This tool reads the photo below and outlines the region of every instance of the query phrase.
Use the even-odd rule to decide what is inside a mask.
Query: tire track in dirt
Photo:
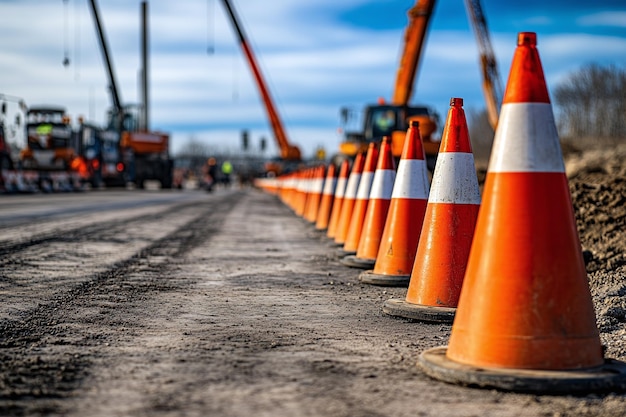
[[[68,288],[23,314],[16,320],[0,320],[0,415],[45,415],[58,412],[63,399],[70,397],[72,393],[91,372],[92,351],[100,345],[104,335],[89,331],[89,324],[109,320],[108,313],[119,309],[134,308],[153,293],[167,291],[177,284],[168,284],[166,275],[145,272],[161,271],[190,249],[209,239],[221,226],[221,221],[230,207],[241,199],[241,193],[230,193],[212,201],[185,205],[184,209],[196,212],[191,220],[104,271],[94,274],[84,281]],[[79,232],[78,237],[86,239],[106,229],[127,227],[138,219],[134,219],[95,225]],[[153,222],[166,222],[179,214],[181,209],[180,205],[143,220]],[[75,231],[68,231],[66,235],[41,239],[35,244],[42,245],[59,239],[76,238]],[[116,322],[114,317],[109,325],[122,333],[137,323],[130,322]]]
[[[106,232],[120,230],[132,222],[141,222],[147,219],[150,221],[158,221],[166,218],[182,210],[195,207],[198,203],[184,203],[166,209],[166,210],[152,214],[148,216],[144,213],[137,214],[131,217],[120,219],[110,220],[95,224],[85,226],[80,224],[66,228],[55,228],[37,233],[24,240],[17,239],[0,242],[0,258],[0,268],[6,263],[5,257],[35,246],[46,244],[53,242],[62,242],[73,241],[83,239]],[[45,220],[39,223],[46,223]]]

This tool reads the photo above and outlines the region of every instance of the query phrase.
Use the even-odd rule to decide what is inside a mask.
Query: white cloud
[[[579,33],[575,34],[565,34],[545,36],[538,45],[544,55],[550,60],[568,59],[580,61],[582,60],[612,61],[615,63],[626,63],[626,55],[623,53],[619,54],[617,51],[626,51],[626,38],[621,38],[613,36],[594,35],[588,34]]]
[[[403,30],[368,30],[337,21],[337,13],[375,0],[322,0],[310,1],[276,0],[270,1],[236,0],[234,4],[290,137],[308,156],[321,143],[330,155],[338,145],[339,110],[343,105],[359,109],[381,97],[390,99],[396,74]],[[171,131],[175,149],[191,135],[203,140],[239,144],[240,129],[250,128],[253,137],[265,136],[275,150],[260,97],[221,3],[216,0],[191,0],[183,2],[150,1],[150,77],[151,119],[154,127]],[[69,35],[64,39],[63,3],[43,0],[3,1],[0,31],[0,59],[3,69],[0,79],[0,92],[25,98],[28,104],[63,104],[74,118],[81,114],[102,124],[111,100],[107,91],[107,79],[87,2],[80,0],[69,2]],[[463,30],[431,31],[423,55],[413,101],[433,106],[445,117],[450,97],[464,97],[467,108],[482,108],[483,102],[477,49],[473,33]],[[540,51],[549,85],[557,82],[569,71],[588,61],[625,63],[626,37],[585,34],[581,26],[624,26],[626,11],[615,11],[608,14],[599,13],[580,18],[577,34],[538,34]],[[139,64],[139,0],[100,0],[99,4],[123,100],[128,103],[138,101],[137,75]],[[515,46],[516,32],[493,32],[491,37],[504,84]],[[543,16],[530,9],[528,16],[518,15],[519,20],[540,27],[549,23],[552,29],[562,23],[560,16]],[[64,43],[68,48],[72,62],[69,68],[62,67]],[[489,16],[490,22],[498,22],[499,15]],[[207,54],[208,46],[214,46],[214,54]],[[47,19],[34,18],[33,10]]]
[[[577,21],[578,24],[582,26],[610,26],[617,27],[626,28],[626,11],[606,11],[581,17]]]

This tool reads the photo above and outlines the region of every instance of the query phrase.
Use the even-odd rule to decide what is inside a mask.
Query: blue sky
[[[403,34],[407,21],[406,12],[415,2],[411,0],[370,1],[366,0],[232,0],[265,76],[290,140],[301,148],[306,158],[312,155],[317,146],[323,146],[330,155],[337,150],[341,137],[337,130],[340,125],[339,109],[346,105],[357,112],[380,97],[391,98]],[[266,137],[270,146],[266,153],[269,157],[277,153],[259,95],[220,0],[154,1],[149,2],[150,20],[151,127],[171,132],[173,151],[179,150],[191,137],[220,151],[239,150],[241,129],[248,129],[253,147],[257,147],[261,137]],[[106,77],[87,0],[52,0],[0,0],[0,94],[21,97],[29,104],[56,104],[65,106],[74,118],[80,115],[102,124],[110,102]],[[503,84],[505,85],[517,35],[521,31],[533,31],[538,33],[538,46],[550,90],[585,63],[626,66],[626,1],[523,1],[482,0]],[[464,97],[466,110],[484,109],[476,42],[461,0],[439,0],[435,7],[412,102],[430,105],[445,118],[450,97]],[[139,66],[139,0],[99,0],[123,101],[129,103],[138,101],[137,73]],[[61,64],[66,51],[72,64],[66,68]],[[18,108],[9,100],[9,114]]]

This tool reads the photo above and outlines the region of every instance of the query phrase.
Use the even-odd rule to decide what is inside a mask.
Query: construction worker
[[[221,168],[223,176],[222,180],[224,185],[227,187],[230,185],[230,177],[232,173],[233,169],[233,167],[230,161],[226,160],[222,163]]]
[[[214,157],[210,157],[207,161],[207,167],[205,183],[205,188],[207,192],[213,192],[213,186],[217,179],[217,162]]]

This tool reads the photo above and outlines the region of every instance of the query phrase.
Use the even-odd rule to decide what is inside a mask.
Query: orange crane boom
[[[402,106],[407,105],[412,96],[415,79],[427,33],[428,27],[433,10],[435,2],[434,0],[418,0],[414,7],[408,11],[409,23],[406,29],[404,37],[404,49],[397,73],[394,92],[392,100],[392,104]]]
[[[424,144],[424,148],[427,159],[434,161],[438,152],[439,143],[432,140],[431,136],[437,129],[437,117],[428,107],[408,105],[412,96],[416,78],[428,32],[428,26],[432,16],[436,0],[416,0],[414,5],[408,12],[408,23],[404,33],[402,54],[397,72],[391,103],[380,102],[375,105],[370,105],[365,108],[363,129],[359,132],[345,132],[345,139],[340,146],[340,153],[351,156],[364,149],[370,141],[379,141],[384,136],[392,136],[392,152],[396,157],[401,154],[405,134],[409,120],[416,120],[420,123],[419,128]],[[484,93],[490,122],[494,128],[497,123],[502,94],[502,89],[495,58],[491,46],[485,17],[479,0],[465,0],[468,15],[476,36],[480,51]]]
[[[436,130],[438,121],[436,113],[426,106],[418,106],[408,105],[412,96],[417,72],[419,67],[421,54],[424,48],[428,27],[434,7],[435,0],[417,0],[415,4],[408,12],[408,21],[403,40],[403,48],[398,68],[391,102],[378,101],[379,103],[366,106],[363,119],[364,123],[362,131],[358,132],[346,132],[346,139],[340,145],[340,153],[349,156],[354,156],[358,152],[363,152],[369,142],[378,142],[385,136],[391,136],[391,148],[394,156],[400,157],[410,120],[417,120],[420,124],[419,128],[424,144],[424,149],[427,157],[434,162],[439,149],[439,143],[432,140],[432,135]]]
[[[244,54],[251,68],[253,75],[258,87],[277,143],[280,149],[281,159],[291,161],[301,161],[301,150],[296,146],[291,144],[288,138],[278,113],[255,58],[254,54],[249,46],[244,33],[233,8],[229,0],[222,0],[234,27],[240,44]]]

